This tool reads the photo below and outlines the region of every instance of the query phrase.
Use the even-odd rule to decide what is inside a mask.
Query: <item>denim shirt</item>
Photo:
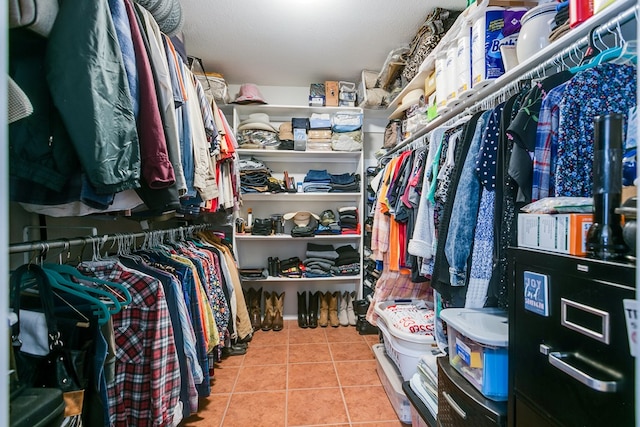
[[[471,250],[480,196],[480,187],[478,178],[476,174],[476,163],[483,133],[491,111],[487,111],[478,119],[475,129],[474,135],[465,160],[455,195],[448,233],[445,245],[445,254],[449,264],[450,280],[451,286],[466,286],[466,269]]]

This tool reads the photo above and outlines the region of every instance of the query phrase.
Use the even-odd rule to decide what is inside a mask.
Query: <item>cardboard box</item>
[[[436,89],[435,70],[434,71],[430,73],[428,77],[425,80],[425,98],[427,98],[432,94],[434,93]]]
[[[519,213],[518,218],[518,246],[538,249],[581,256],[586,255],[586,235],[593,221],[593,214],[537,214]]]
[[[325,81],[325,106],[338,106],[338,102],[339,90],[338,81]]]

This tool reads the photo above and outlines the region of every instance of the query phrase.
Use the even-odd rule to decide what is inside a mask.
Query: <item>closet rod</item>
[[[65,239],[46,241],[38,241],[12,244],[8,245],[10,254],[34,251],[42,251],[54,249],[66,249],[74,246],[78,246],[90,244],[98,244],[102,245],[109,242],[116,242],[122,239],[135,239],[147,237],[162,236],[178,233],[182,233],[191,234],[197,231],[203,231],[212,227],[208,224],[195,225],[166,229],[147,231],[135,233],[125,233],[97,236],[91,236],[69,239]]]
[[[544,75],[544,71],[560,61],[571,53],[588,45],[590,40],[589,29],[592,25],[596,28],[593,35],[599,38],[617,29],[622,25],[636,18],[640,10],[640,6],[633,1],[622,2],[617,8],[615,4],[594,17],[591,26],[581,26],[570,32],[554,46],[553,44],[514,68],[475,93],[447,112],[436,118],[427,125],[386,153],[382,158],[386,158],[398,152],[402,151],[410,144],[427,134],[436,127],[456,119],[465,114],[469,114],[477,110],[480,104],[489,100],[494,101],[515,88],[524,80],[529,79],[537,75]],[[569,46],[562,48],[568,41],[572,41]],[[620,10],[625,4],[628,9]],[[497,92],[495,86],[501,86]]]

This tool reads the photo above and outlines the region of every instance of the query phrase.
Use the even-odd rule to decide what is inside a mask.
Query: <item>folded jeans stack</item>
[[[332,190],[331,181],[331,177],[327,171],[328,170],[316,170],[311,169],[307,173],[304,178],[302,186],[303,188],[303,192],[328,192]]]

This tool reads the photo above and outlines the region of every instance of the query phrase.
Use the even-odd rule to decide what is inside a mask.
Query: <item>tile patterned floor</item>
[[[201,400],[199,412],[181,423],[182,427],[357,427],[402,427],[377,375],[376,364],[371,346],[379,342],[376,335],[359,335],[354,327],[303,329],[299,328],[296,321],[286,320],[284,329],[279,332],[256,332],[245,355],[228,357],[215,366],[211,397]]]

